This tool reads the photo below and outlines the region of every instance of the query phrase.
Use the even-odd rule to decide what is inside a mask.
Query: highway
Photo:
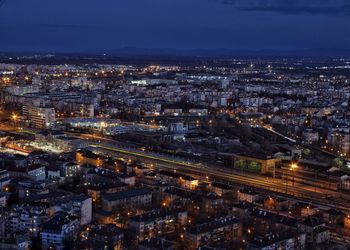
[[[92,145],[97,149],[102,149],[113,154],[113,152],[119,155],[126,155],[149,161],[155,164],[157,168],[164,168],[173,170],[203,178],[207,176],[212,180],[223,181],[233,183],[233,184],[252,187],[263,190],[277,193],[283,196],[293,197],[297,199],[319,205],[341,209],[346,212],[350,212],[350,196],[346,194],[341,194],[335,191],[323,188],[317,188],[316,191],[314,186],[306,185],[295,182],[282,180],[280,179],[245,173],[241,174],[234,170],[229,170],[223,168],[219,169],[215,167],[204,166],[199,164],[193,164],[185,162],[181,162],[163,157],[157,157],[153,155],[149,155],[144,152],[138,152],[135,150],[129,150],[118,148],[108,145]],[[327,195],[332,197],[326,200]]]
[[[332,189],[319,187],[315,188],[316,186],[299,183],[296,181],[291,181],[275,178],[263,176],[256,174],[244,172],[243,173],[239,170],[224,168],[223,167],[211,166],[185,161],[178,158],[172,158],[168,156],[157,154],[153,152],[144,151],[133,148],[123,147],[120,143],[108,138],[100,137],[102,136],[75,134],[77,138],[90,141],[90,145],[98,151],[103,152],[109,155],[121,155],[136,158],[153,164],[160,169],[169,169],[191,175],[203,179],[207,176],[212,180],[227,182],[237,185],[252,187],[258,189],[276,193],[282,196],[293,197],[296,199],[327,207],[331,207],[340,209],[347,213],[350,212],[350,195],[341,193]],[[71,137],[74,134],[70,133]]]
[[[88,141],[90,146],[96,149],[112,156],[119,155],[127,156],[139,159],[153,164],[160,169],[169,169],[191,175],[200,178],[210,177],[208,179],[225,182],[237,185],[245,186],[278,194],[282,196],[293,197],[296,199],[319,205],[341,209],[346,213],[350,213],[350,195],[341,193],[326,187],[319,187],[315,188],[315,186],[303,183],[299,183],[297,178],[293,181],[263,176],[238,170],[215,166],[212,166],[186,161],[180,158],[175,158],[165,155],[161,155],[154,152],[145,151],[130,147],[129,144],[118,142],[114,140],[97,135],[73,133],[67,131],[67,135],[83,140]]]

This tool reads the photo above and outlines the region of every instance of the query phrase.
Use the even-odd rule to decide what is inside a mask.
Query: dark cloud
[[[116,49],[126,47],[134,47],[154,49],[214,49],[218,48],[237,49],[275,49],[344,48],[348,49],[350,45],[349,18],[349,0],[194,0],[75,0],[7,0],[0,10],[0,51],[100,51],[104,49]]]
[[[232,5],[241,10],[246,11],[269,12],[273,12],[289,14],[309,13],[310,14],[337,15],[343,15],[350,16],[350,0],[222,0],[222,4]]]

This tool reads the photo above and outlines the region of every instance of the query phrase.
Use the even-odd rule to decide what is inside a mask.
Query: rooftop
[[[213,220],[213,221],[200,224],[191,227],[187,230],[192,234],[199,234],[209,232],[216,229],[230,225],[239,223],[239,221],[237,218],[233,217],[224,217],[226,218],[221,218]]]
[[[164,239],[156,238],[153,237],[153,238],[148,239],[140,242],[139,245],[142,246],[150,248],[150,249],[165,250],[176,245],[174,242],[168,241]]]
[[[133,189],[119,192],[104,194],[102,197],[107,200],[112,201],[114,200],[125,199],[137,196],[150,195],[152,194],[152,190],[148,188],[135,188],[137,189]]]
[[[42,227],[43,232],[52,233],[61,233],[61,232],[63,225],[68,224],[77,219],[75,216],[70,215],[67,213],[58,213],[48,221],[47,222],[43,224],[43,229]]]

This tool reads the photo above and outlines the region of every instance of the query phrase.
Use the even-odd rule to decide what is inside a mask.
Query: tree
[[[340,157],[338,157],[333,160],[333,164],[337,167],[340,168],[344,167],[344,159]]]
[[[306,148],[302,151],[302,152],[304,156],[309,156],[311,153],[310,149]]]

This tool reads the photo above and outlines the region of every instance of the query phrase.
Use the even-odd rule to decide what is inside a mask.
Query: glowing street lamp
[[[294,163],[292,163],[291,166],[291,168],[289,169],[294,170],[298,168],[298,165]]]
[[[12,120],[15,125],[19,117],[16,113],[12,113],[11,117],[11,121]]]
[[[18,118],[17,114],[13,113],[11,117],[14,121],[15,120]]]
[[[295,173],[295,169],[296,171],[298,169],[298,165],[294,163],[292,163],[290,169],[292,171],[293,175],[293,187],[294,185]]]

